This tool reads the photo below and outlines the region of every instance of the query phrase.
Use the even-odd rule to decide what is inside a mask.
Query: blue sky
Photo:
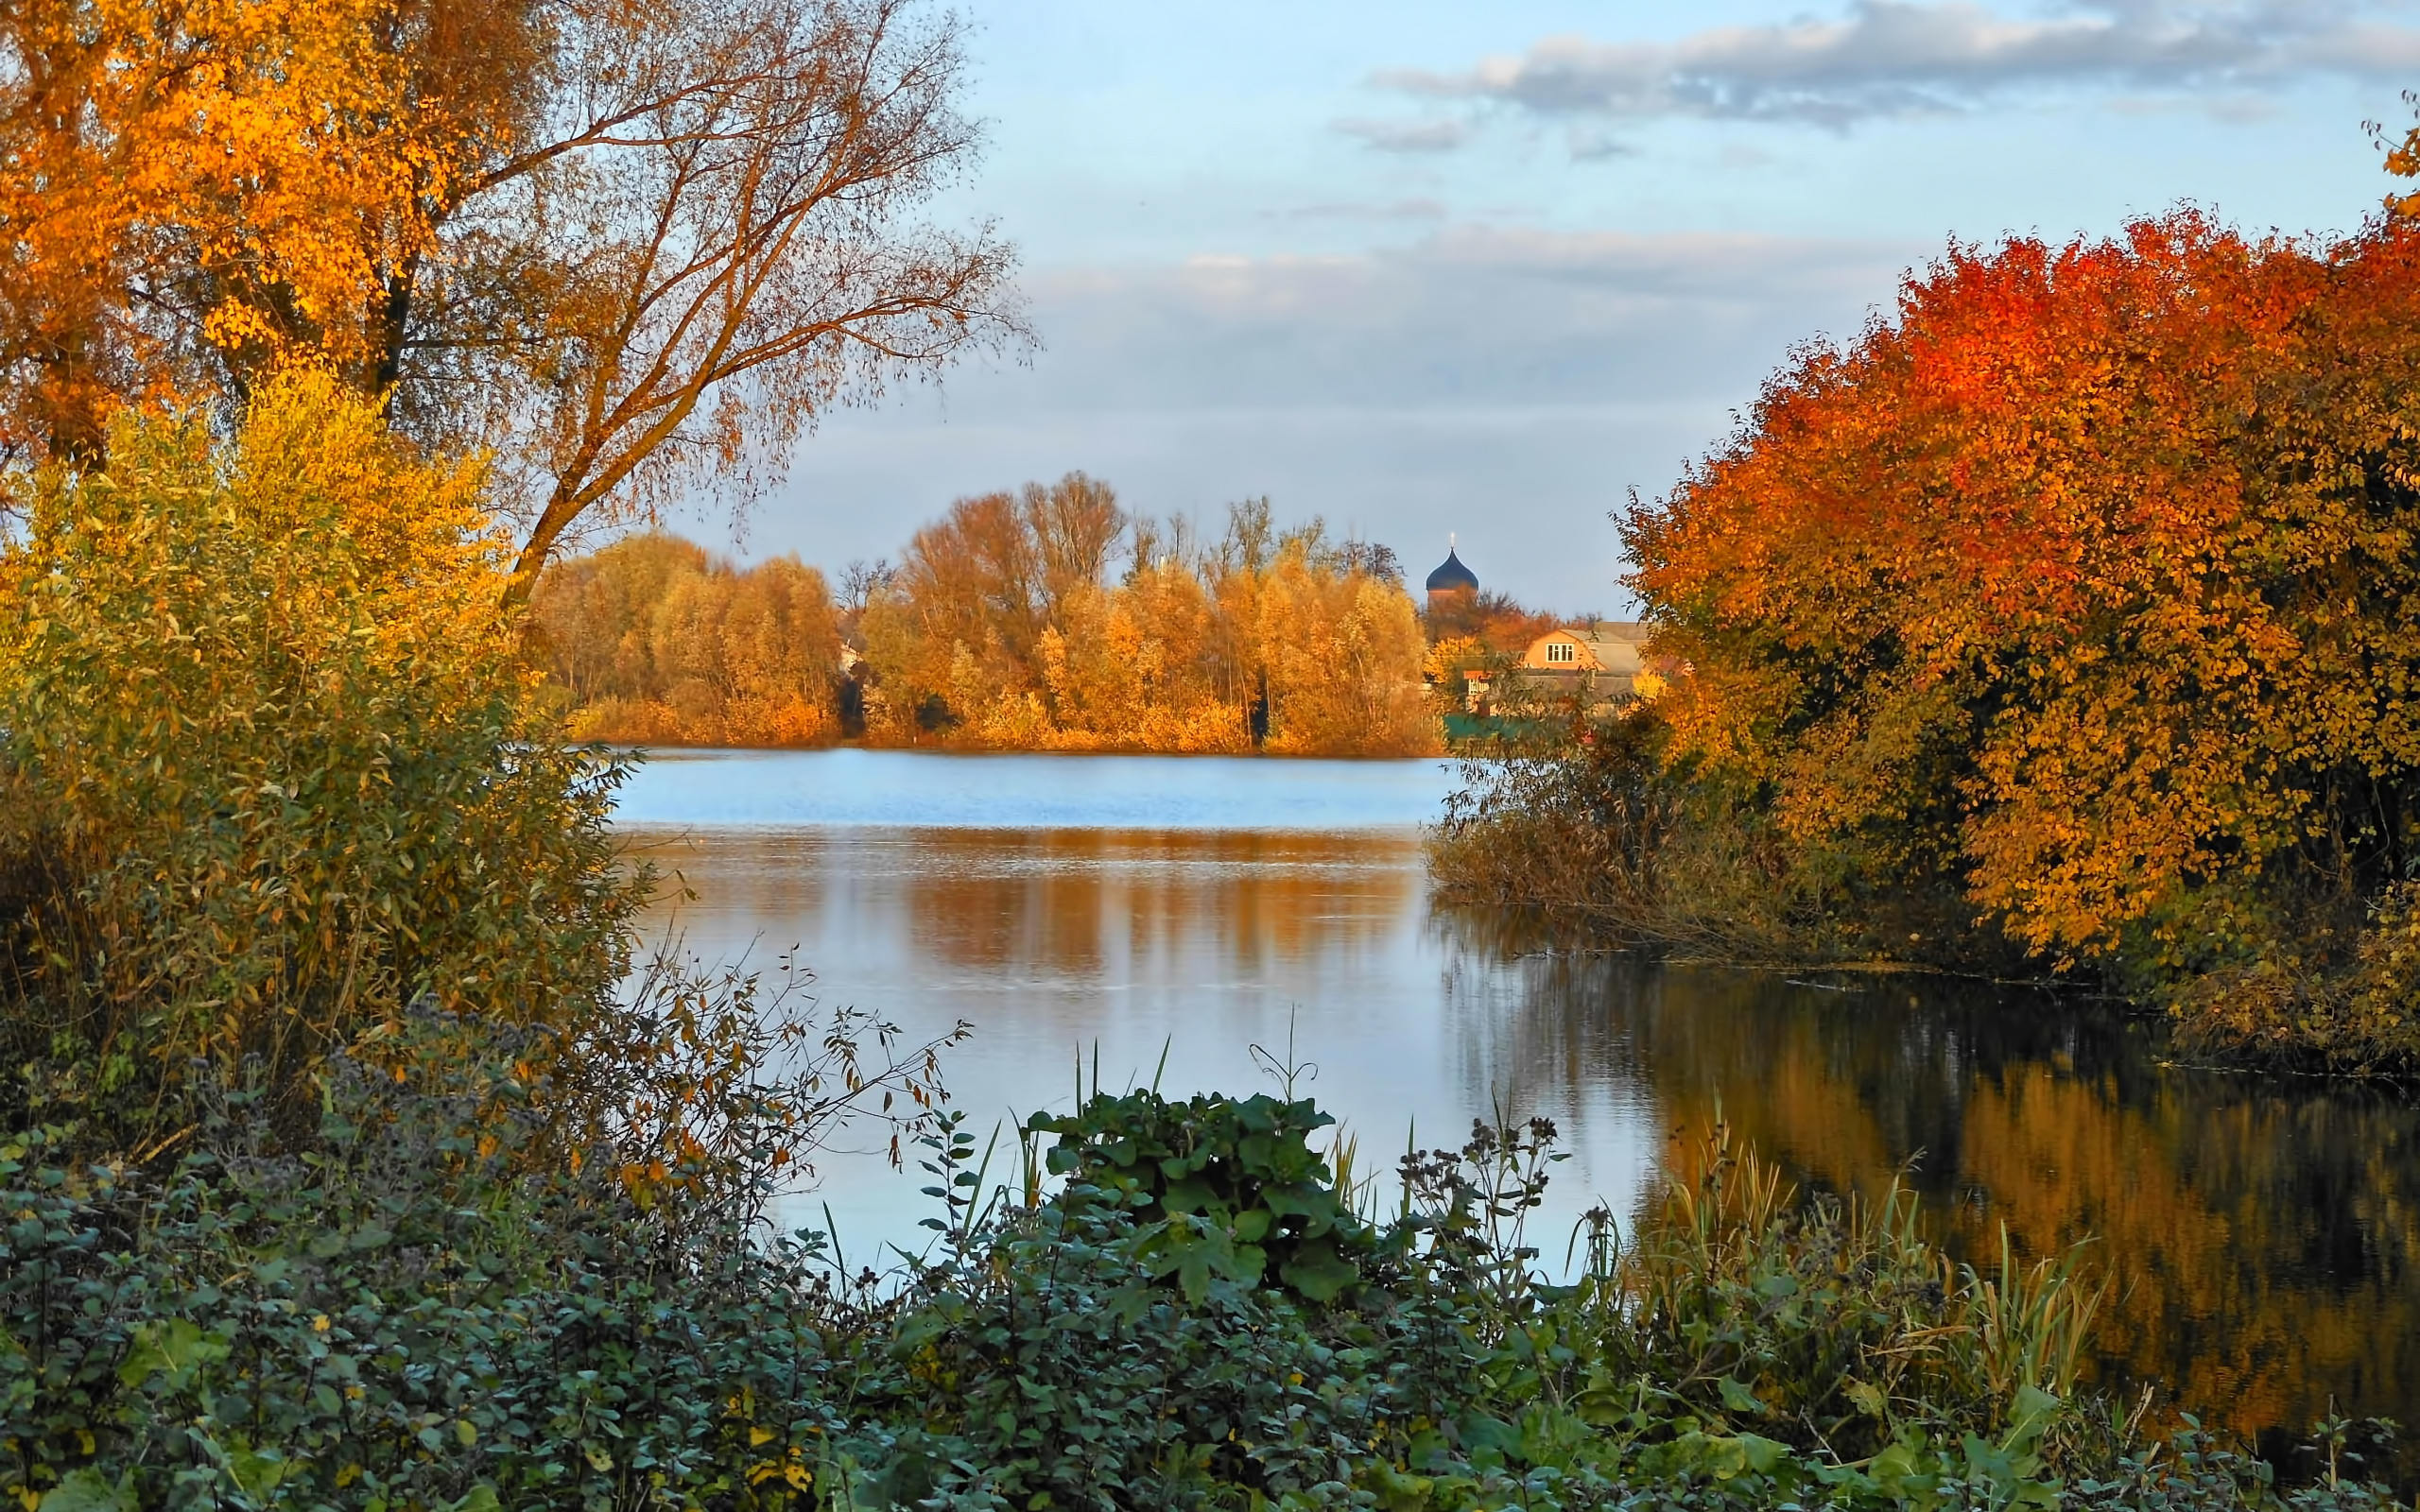
[[[1546,608],[1619,612],[1621,562],[1606,514],[1634,488],[1653,496],[1720,437],[1796,340],[1851,335],[1946,239],[2109,232],[2130,215],[2190,199],[2252,229],[2349,230],[2386,191],[2363,121],[2410,122],[2399,91],[2420,85],[2420,5],[2299,0],[1786,4],[1362,3],[1358,0],[974,0],[970,109],[990,123],[985,163],[937,214],[993,217],[1023,251],[1022,283],[1042,344],[1027,362],[960,368],[942,386],[826,417],[737,539],[712,509],[682,526],[753,556],[789,550],[823,566],[889,555],[956,496],[1081,469],[1115,484],[1132,510],[1217,516],[1229,499],[1267,493],[1284,520],[1312,515],[1395,547],[1417,577],[1441,558],[1449,530],[1482,580]]]

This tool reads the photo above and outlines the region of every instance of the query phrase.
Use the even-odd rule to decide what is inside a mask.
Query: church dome
[[[1431,593],[1469,591],[1475,592],[1479,584],[1475,574],[1460,560],[1457,553],[1450,547],[1446,560],[1428,575],[1426,585],[1426,591]]]

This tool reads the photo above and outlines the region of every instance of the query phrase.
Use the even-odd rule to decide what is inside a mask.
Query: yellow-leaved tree
[[[121,405],[215,400],[232,406],[290,361],[320,363],[433,454],[492,454],[491,505],[514,526],[516,599],[560,545],[588,526],[650,516],[666,501],[715,486],[744,499],[785,466],[788,447],[832,404],[871,399],[891,382],[934,376],[963,352],[1022,341],[1009,249],[985,225],[956,232],[926,222],[922,210],[971,164],[980,133],[959,111],[961,23],[915,0],[685,0],[633,7],[603,0],[31,0],[0,12],[0,460],[102,464],[112,413]]]
[[[532,604],[532,622],[550,660],[555,682],[572,705],[571,729],[575,737],[634,744],[781,747],[815,745],[835,738],[841,643],[822,574],[785,556],[740,570],[675,537],[647,532],[558,565],[542,580]]]
[[[265,384],[224,439],[199,418],[116,421],[107,475],[46,470],[28,497],[28,528],[0,557],[0,1020],[56,1085],[11,1091],[85,1104],[98,1091],[133,1088],[112,1106],[172,1110],[198,1063],[218,1086],[258,1086],[277,1117],[315,1117],[308,1079],[333,1053],[372,1054],[414,1015],[446,1014],[531,1035],[528,1056],[558,1049],[622,973],[637,884],[616,873],[606,820],[616,770],[561,744],[499,601],[512,549],[487,510],[477,466],[425,464],[389,438],[374,403],[315,372]]]
[[[934,741],[1002,748],[1362,755],[1426,753],[1441,740],[1420,677],[1426,648],[1418,615],[1382,548],[1329,539],[1320,520],[1280,534],[1265,499],[1232,506],[1225,533],[1206,542],[1190,523],[1129,520],[1106,486],[1077,473],[1052,484],[961,500],[911,541],[900,571],[868,603],[860,622],[874,689],[869,698],[869,736],[882,742]],[[1121,579],[1110,579],[1111,558],[1122,541],[1129,564]]]

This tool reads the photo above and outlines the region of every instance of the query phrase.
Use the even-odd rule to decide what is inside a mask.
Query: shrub
[[[510,552],[485,512],[477,469],[424,465],[387,438],[374,405],[307,375],[264,387],[231,438],[216,440],[200,420],[121,420],[107,475],[47,474],[33,490],[25,535],[0,558],[0,968],[12,1066],[42,1061],[41,1085],[8,1091],[95,1126],[104,1102],[127,1148],[172,1137],[194,1122],[182,1091],[198,1064],[220,1083],[264,1090],[261,1115],[307,1130],[313,1073],[332,1053],[374,1050],[413,1004],[503,1025],[559,1033],[602,999],[626,966],[628,926],[645,881],[617,873],[606,823],[619,766],[562,743],[540,711],[500,605]]]
[[[0,1145],[0,1183],[11,1218],[0,1253],[0,1487],[30,1508],[348,1507],[493,1512],[502,1506],[800,1505],[829,1428],[812,1249],[759,1242],[730,1211],[710,1224],[669,1225],[634,1203],[605,1161],[532,1176],[445,1101],[380,1094],[381,1076],[337,1070],[338,1117],[322,1129],[316,1157],[192,1157],[163,1177],[53,1163],[52,1135],[38,1130]]]
[[[1803,1204],[1769,1165],[1716,1127],[1696,1153],[1696,1168],[1667,1183],[1627,1249],[1610,1265],[1600,1257],[1591,1278],[1619,1296],[1619,1326],[1607,1329],[1587,1399],[1660,1417],[1720,1422],[1854,1461],[1886,1453],[1906,1435],[2015,1435],[2036,1445],[2074,1395],[2077,1368],[2098,1297],[2075,1276],[2076,1256],[2022,1268],[2003,1245],[1996,1273],[1955,1264],[1922,1236],[1915,1198],[1895,1184],[1876,1202],[1821,1197]]]
[[[1058,1206],[1074,1211],[1106,1205],[1147,1231],[1137,1254],[1154,1276],[1175,1276],[1189,1301],[1201,1301],[1215,1276],[1252,1289],[1265,1283],[1317,1304],[1333,1300],[1357,1283],[1376,1238],[1340,1194],[1327,1162],[1308,1146],[1309,1134],[1335,1122],[1306,1100],[1280,1100],[1261,1093],[1241,1101],[1211,1093],[1173,1104],[1148,1091],[1115,1097],[1098,1093],[1073,1115],[1031,1119],[1027,1131],[1059,1136],[1046,1157],[1047,1171],[1069,1179]]]
[[[1678,790],[1660,770],[1658,728],[1643,705],[1599,726],[1574,711],[1527,720],[1525,734],[1462,765],[1463,786],[1448,797],[1443,816],[1429,836],[1429,863],[1442,898],[1452,903],[1536,910],[1586,922],[1618,939],[1665,938],[1671,933],[1666,873]]]

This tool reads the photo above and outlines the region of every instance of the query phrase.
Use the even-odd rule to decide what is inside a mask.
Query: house
[[[1651,696],[1657,680],[1645,660],[1644,649],[1650,627],[1638,622],[1591,621],[1584,625],[1558,628],[1531,642],[1510,680],[1524,694],[1551,699],[1588,694],[1591,712],[1608,712],[1616,700],[1638,693]],[[1492,710],[1498,696],[1510,691],[1496,687],[1489,679],[1473,678],[1469,683],[1472,713]]]
[[[1643,652],[1649,627],[1638,622],[1592,621],[1585,625],[1556,629],[1531,643],[1519,663],[1526,673],[1589,674],[1621,679],[1620,692],[1630,692],[1630,684],[1645,667]]]

